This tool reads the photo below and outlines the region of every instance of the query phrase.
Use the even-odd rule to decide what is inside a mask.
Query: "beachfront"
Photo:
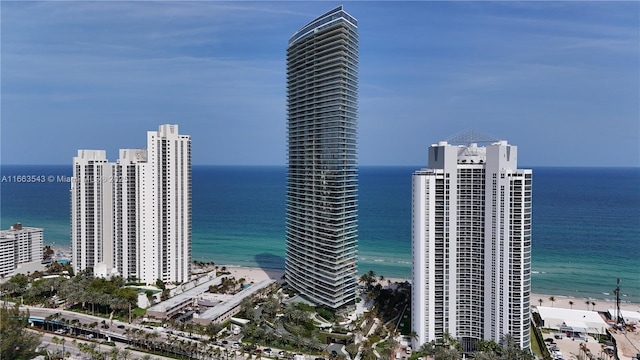
[[[537,307],[551,307],[564,310],[560,312],[569,320],[572,312],[583,312],[587,311],[599,318],[598,312],[610,310],[615,310],[615,302],[593,299],[579,298],[560,295],[532,294],[531,299],[532,310],[537,312]],[[560,339],[555,339],[553,334],[562,334],[559,330],[555,332],[544,331],[544,338],[553,337],[558,350],[563,354],[565,359],[573,359],[585,349],[596,355],[601,354],[604,350],[604,346],[596,339],[588,335],[578,339],[562,335]],[[243,278],[250,282],[257,282],[269,279],[280,281],[284,275],[284,270],[226,266],[226,270],[237,279]],[[633,331],[611,332],[619,349],[619,359],[624,360],[631,360],[640,350],[640,328]],[[620,309],[624,311],[637,312],[640,317],[640,304],[625,302],[620,304]],[[405,282],[405,279],[391,278],[385,278],[377,282],[384,287],[392,284]]]
[[[559,318],[570,319],[572,313],[587,312],[597,316],[598,312],[605,312],[609,310],[615,310],[615,302],[598,299],[592,299],[573,297],[562,295],[539,294],[535,293],[531,295],[531,305],[532,311],[537,312],[539,308],[563,309],[562,314]],[[247,267],[216,265],[199,266],[199,271],[208,271],[225,269],[234,279],[244,279],[246,283],[259,283],[268,279],[282,283],[285,271],[281,269],[266,269],[255,267]],[[567,338],[565,333],[560,339],[555,339],[555,344],[566,358],[570,360],[572,355],[581,353],[581,346],[595,354],[600,354],[604,349],[595,338],[586,336],[579,338]],[[640,352],[640,333],[636,330],[612,333],[616,341],[621,359],[630,359]],[[619,305],[621,310],[633,312],[640,315],[640,303],[623,302]],[[388,286],[407,281],[407,279],[393,278],[385,278],[381,281],[378,276],[378,283],[383,286]],[[542,335],[546,338],[554,338],[555,334],[562,334],[558,331],[547,331]],[[64,258],[68,253],[63,250],[58,253],[57,259]],[[546,324],[556,328],[564,321],[556,321],[558,324]]]
[[[587,309],[586,301],[590,301],[589,309],[593,308],[590,302],[595,302],[595,311],[602,311],[615,307],[615,302],[602,299],[571,297],[563,294],[558,295],[554,295],[538,293],[531,293],[531,307],[539,305],[571,309]],[[284,275],[284,270],[280,269],[267,269],[256,267],[244,267],[220,264],[203,268],[203,270],[211,271],[217,267],[220,269],[224,267],[237,279],[244,278],[248,283],[253,282],[257,282],[269,279],[280,281]],[[55,260],[71,260],[71,249],[67,247],[55,247]],[[383,279],[379,283],[384,286],[395,283],[411,282],[411,279],[399,278],[388,278],[381,274],[375,274],[378,276],[382,275]],[[625,301],[620,304],[621,309],[640,312],[640,303],[636,303]],[[554,303],[549,299],[554,298]],[[542,303],[538,302],[542,299]]]

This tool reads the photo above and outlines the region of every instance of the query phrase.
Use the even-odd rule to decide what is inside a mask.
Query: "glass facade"
[[[341,6],[328,12],[302,28],[290,38],[287,53],[287,70],[288,160],[286,214],[286,278],[289,285],[316,304],[337,308],[355,301],[356,283],[357,231],[357,103],[358,81],[358,46],[357,23]]]

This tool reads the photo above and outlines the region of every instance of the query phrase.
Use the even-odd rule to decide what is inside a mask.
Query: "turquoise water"
[[[534,292],[612,300],[616,279],[620,277],[623,300],[640,303],[640,168],[534,168],[533,187],[533,233],[532,286]],[[193,259],[228,265],[257,266],[268,268],[283,268],[285,249],[285,167],[193,166]],[[387,277],[411,278],[411,175],[416,167],[361,167],[359,181],[359,272],[372,270]],[[25,183],[5,182],[0,185],[1,225],[3,230],[15,222],[45,228],[45,244],[69,245],[69,184],[55,182]],[[71,166],[1,166],[2,176],[25,174],[42,175],[71,175]]]

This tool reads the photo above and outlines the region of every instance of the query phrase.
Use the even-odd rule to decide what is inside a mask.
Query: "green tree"
[[[166,288],[164,283],[161,279],[157,279],[156,282],[156,287],[158,287],[160,289],[164,291]]]
[[[16,284],[21,288],[25,290],[27,286],[29,281],[29,277],[23,274],[16,274],[8,281]]]
[[[359,282],[363,283],[369,290],[376,281],[376,275],[374,271],[371,270],[366,273],[360,276]]]
[[[0,359],[32,359],[35,355],[35,350],[40,342],[39,336],[26,330],[28,325],[29,311],[20,311],[18,303],[10,309],[5,306],[0,307]]]
[[[529,352],[520,348],[516,342],[512,335],[507,333],[503,336],[501,340],[502,350],[501,359],[506,360],[532,360],[534,359],[533,355]]]
[[[433,357],[437,360],[459,360],[462,356],[462,345],[452,336],[449,333],[445,332],[442,337],[424,344],[420,347],[419,352],[424,355]]]

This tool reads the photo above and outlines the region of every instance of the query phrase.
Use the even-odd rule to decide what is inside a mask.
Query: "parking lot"
[[[577,355],[580,354],[580,347],[582,343],[593,355],[598,356],[604,351],[602,345],[594,338],[590,336],[584,337],[569,337],[561,333],[556,333],[554,334],[544,334],[545,342],[554,360],[573,360],[577,359]],[[551,338],[553,342],[549,341]]]

